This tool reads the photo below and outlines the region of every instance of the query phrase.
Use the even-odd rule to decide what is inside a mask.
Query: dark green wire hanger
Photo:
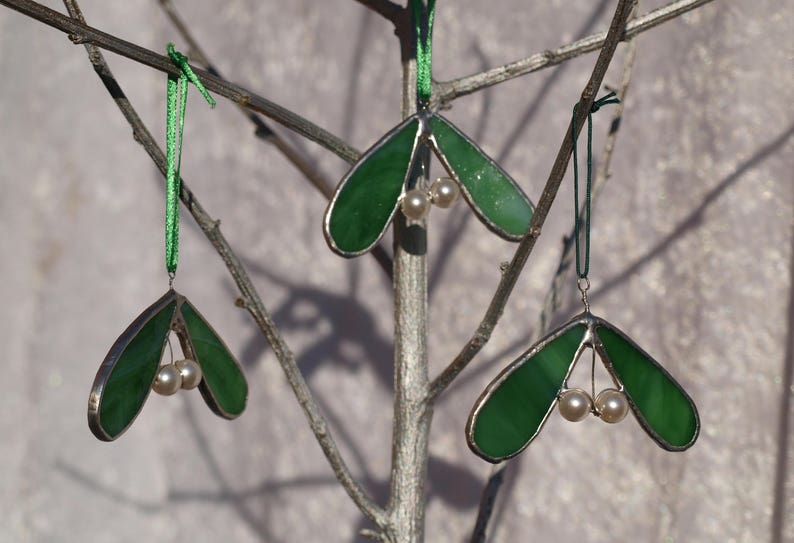
[[[576,272],[579,279],[587,279],[589,273],[590,255],[591,200],[592,184],[592,115],[605,105],[621,103],[615,92],[611,92],[593,103],[587,117],[588,124],[587,129],[587,157],[585,211],[585,247],[584,266],[581,265],[580,234],[581,221],[579,213],[579,181],[577,132],[576,115],[578,104],[574,105],[572,119],[573,168],[574,180],[574,233],[576,256]]]

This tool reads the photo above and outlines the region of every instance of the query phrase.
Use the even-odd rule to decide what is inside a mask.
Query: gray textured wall
[[[70,44],[65,35],[0,8],[0,300],[0,368],[0,542],[142,541],[250,542],[351,541],[365,523],[335,482],[267,346],[245,313],[233,305],[236,292],[223,266],[188,216],[184,216],[179,287],[215,325],[245,365],[252,388],[247,413],[233,424],[212,416],[197,394],[152,398],[130,432],[112,445],[96,442],[85,424],[86,398],[96,370],[110,345],[135,315],[168,287],[162,257],[163,183],[91,69],[83,49]],[[703,430],[699,443],[685,454],[668,454],[655,446],[632,419],[609,429],[595,420],[572,426],[556,417],[510,471],[493,541],[769,542],[776,482],[785,476],[785,514],[794,515],[794,484],[781,458],[780,406],[792,394],[783,369],[792,362],[792,132],[792,2],[719,0],[699,11],[641,36],[635,74],[609,184],[594,216],[593,309],[628,331],[681,381],[700,406]],[[244,259],[318,395],[355,473],[382,502],[388,484],[391,426],[391,308],[389,287],[369,257],[345,262],[328,251],[320,231],[325,202],[275,150],[255,139],[247,121],[225,100],[213,112],[191,93],[182,173]],[[396,40],[386,23],[349,0],[181,2],[183,14],[225,74],[365,149],[399,119],[400,66]],[[527,346],[572,215],[568,182],[491,344],[439,404],[432,431],[427,541],[465,541],[488,466],[467,451],[462,430],[473,399],[501,367]],[[455,102],[447,115],[503,164],[536,200],[594,56],[590,55]],[[543,2],[440,1],[435,34],[435,77],[447,80],[549,48],[606,27],[613,1]],[[438,371],[472,333],[498,280],[498,263],[509,258],[514,247],[491,236],[462,204],[449,213],[434,212],[430,236],[432,369]],[[88,23],[157,51],[178,38],[154,1],[83,2]],[[163,139],[165,77],[109,54],[112,69],[149,126]],[[345,172],[345,163],[308,143],[304,148],[333,179]],[[606,132],[609,112],[596,115],[596,149]],[[576,310],[572,279],[560,320]],[[606,81],[617,84],[622,48]],[[787,518],[783,541],[794,541],[794,522]],[[643,11],[663,4],[643,1]]]

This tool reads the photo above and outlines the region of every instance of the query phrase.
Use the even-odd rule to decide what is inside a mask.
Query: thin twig
[[[180,198],[223,260],[245,301],[245,305],[271,346],[308,420],[312,430],[340,483],[362,512],[380,527],[384,521],[384,512],[367,495],[365,491],[353,477],[340,454],[335,442],[307,384],[300,373],[295,357],[278,330],[239,258],[231,248],[221,232],[219,221],[213,219],[203,208],[195,195],[182,180]],[[90,60],[95,70],[132,128],[136,140],[140,142],[163,175],[166,171],[166,157],[123,92],[99,49],[93,45],[86,42],[85,46]],[[80,21],[84,20],[76,0],[63,0],[71,16]]]
[[[0,0],[0,5],[4,5],[52,27],[67,33],[75,44],[92,44],[163,72],[179,76],[179,69],[167,57],[91,27],[31,0]],[[192,68],[207,89],[253,111],[261,113],[297,133],[329,150],[348,162],[353,163],[361,156],[360,152],[336,136],[291,111],[231,82],[227,81],[199,68]]]
[[[502,462],[491,467],[489,478],[483,490],[474,529],[469,543],[484,543],[486,537],[488,524],[491,517],[498,494],[504,480],[504,471],[508,462]]]
[[[389,539],[388,536],[381,532],[373,530],[367,529],[360,529],[359,533],[362,537],[366,537],[375,541],[381,541],[379,542],[389,543]]]
[[[439,105],[444,105],[457,98],[517,77],[556,65],[586,53],[598,50],[606,42],[607,32],[600,32],[556,49],[533,54],[523,59],[479,73],[449,81],[436,83],[434,90],[434,99]],[[626,40],[685,13],[708,3],[714,0],[677,0],[667,5],[636,18],[626,26],[619,40]]]
[[[503,273],[500,282],[483,319],[474,335],[452,362],[441,373],[431,384],[428,395],[428,401],[433,402],[436,398],[472,360],[490,338],[527,260],[531,254],[562,182],[572,151],[572,126],[570,122],[562,138],[562,143],[535,211],[526,234],[520,243],[510,264]],[[636,0],[620,0],[617,7],[604,43],[590,78],[581,95],[576,115],[577,139],[607,70],[622,36],[625,25]]]
[[[625,105],[625,98],[630,85],[636,53],[636,37],[632,37],[628,41],[620,87],[617,94],[621,101],[613,109],[613,115],[599,168],[597,172],[591,199],[591,207],[595,206],[602,188],[610,177],[610,167]],[[558,308],[558,291],[564,281],[570,279],[567,272],[573,262],[575,254],[575,246],[574,241],[575,229],[572,229],[571,234],[564,239],[564,246],[557,269],[553,278],[536,329],[538,335],[545,335],[548,331],[551,318]],[[505,476],[505,471],[512,461],[506,461],[493,467],[483,490],[477,519],[470,543],[485,543],[488,525]],[[579,216],[584,216],[584,209],[582,209]]]
[[[237,105],[241,112],[251,121],[255,128],[255,135],[264,141],[272,144],[282,153],[327,200],[331,199],[334,193],[334,189],[332,185],[319,169],[308,160],[301,151],[292,145],[275,131],[256,113],[250,111],[241,105]],[[172,0],[160,0],[160,4],[166,14],[179,33],[188,45],[191,57],[213,75],[225,79],[210,60],[179,14]],[[386,275],[391,279],[392,273],[392,259],[380,244],[374,247],[369,253],[377,262]]]

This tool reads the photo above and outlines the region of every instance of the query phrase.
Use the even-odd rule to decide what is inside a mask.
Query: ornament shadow
[[[658,243],[616,275],[604,282],[602,286],[595,288],[590,296],[591,303],[598,300],[623,284],[644,267],[661,256],[667,251],[679,240],[687,234],[697,229],[703,225],[705,218],[705,212],[727,191],[740,180],[743,176],[780,151],[794,134],[794,123],[778,136],[755,152],[750,158],[738,165],[734,171],[715,185],[702,199],[699,204]],[[574,307],[568,307],[565,311],[570,311]]]
[[[506,142],[498,154],[496,160],[501,163],[507,160],[524,133],[533,123],[544,102],[569,67],[571,63],[563,63],[553,69],[545,79],[540,89],[530,101],[528,106],[519,118],[507,137]],[[582,39],[591,34],[603,17],[608,7],[614,3],[609,0],[600,0],[585,23],[575,34],[574,41]]]
[[[506,142],[496,155],[496,161],[501,164],[507,160],[517,144],[521,142],[521,137],[533,123],[538,112],[546,99],[558,83],[568,66],[563,64],[552,70],[550,75],[546,77],[540,89],[530,101],[528,106],[518,119],[507,137]],[[450,256],[461,241],[472,214],[458,210],[464,206],[456,206],[455,215],[443,235],[443,239],[430,271],[429,288],[431,298],[448,265],[452,260]],[[482,98],[482,105],[476,129],[472,132],[474,141],[482,141],[487,128],[487,122],[492,108],[493,96],[490,88],[478,93]],[[601,19],[610,4],[609,0],[600,0],[585,23],[576,34],[576,39],[580,39],[590,34]],[[472,72],[485,70],[493,64],[484,53],[477,40],[472,45],[472,54],[478,59],[478,68]],[[524,187],[530,195],[529,187]]]
[[[784,543],[784,530],[786,526],[786,487],[788,482],[788,463],[790,447],[790,424],[792,408],[792,396],[791,392],[794,388],[794,225],[791,234],[792,241],[790,263],[790,274],[786,342],[786,349],[783,363],[778,428],[777,443],[777,456],[774,474],[775,478],[774,485],[772,522],[771,523],[771,543]]]

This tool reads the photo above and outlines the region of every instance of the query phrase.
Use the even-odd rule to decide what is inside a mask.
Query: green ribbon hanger
[[[168,54],[171,60],[180,70],[179,77],[169,74],[167,86],[166,167],[166,225],[165,240],[166,266],[168,273],[172,280],[175,275],[178,263],[179,229],[179,215],[180,173],[182,142],[187,100],[188,82],[193,83],[210,105],[214,108],[216,103],[189,65],[187,56],[175,50],[174,43],[169,43],[167,47]]]
[[[435,6],[435,0],[428,0],[426,10],[422,0],[413,0],[412,4],[416,38],[416,58],[417,98],[420,108],[428,106],[432,91],[432,35]]]

